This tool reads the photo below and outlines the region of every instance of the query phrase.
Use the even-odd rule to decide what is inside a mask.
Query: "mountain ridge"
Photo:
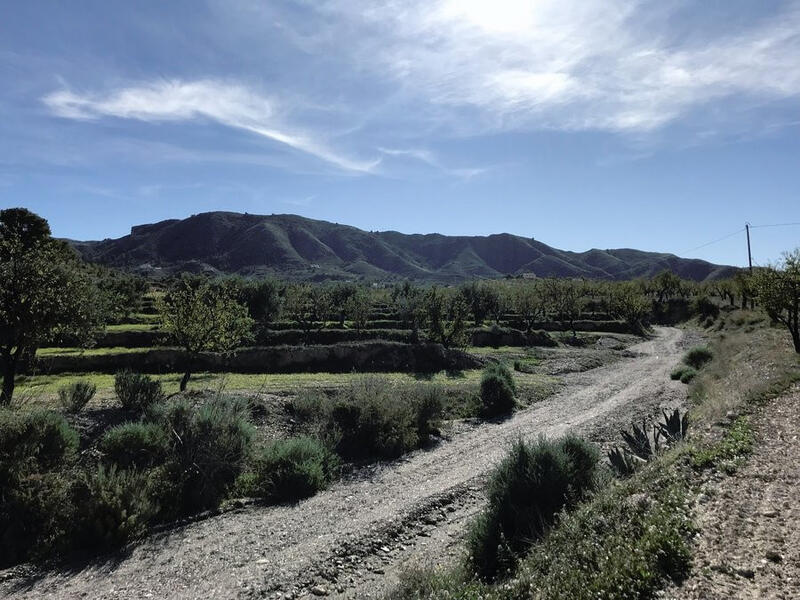
[[[481,236],[449,236],[437,233],[406,234],[395,231],[369,232],[350,226],[288,214],[258,215],[219,211],[196,214],[184,219],[173,219],[133,226],[129,235],[100,241],[70,241],[86,260],[153,275],[183,271],[277,276],[292,279],[363,279],[374,280],[411,279],[445,283],[452,283],[474,278],[496,278],[525,275],[575,277],[618,280],[654,275],[663,270],[671,270],[682,277],[699,281],[731,276],[737,268],[673,255],[625,248],[576,252],[556,249],[535,239],[504,233]]]

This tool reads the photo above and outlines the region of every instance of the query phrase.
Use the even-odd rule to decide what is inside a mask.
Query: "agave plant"
[[[643,420],[641,428],[633,423],[631,432],[623,430],[621,432],[623,439],[634,455],[643,460],[647,461],[660,451],[660,439],[662,434],[660,430],[654,427],[652,429],[652,437],[648,432],[648,427]]]
[[[684,413],[682,417],[677,407],[672,414],[667,414],[667,412],[663,411],[664,422],[657,424],[660,434],[671,444],[685,439],[688,426],[688,413]]]
[[[635,471],[638,465],[645,461],[622,447],[613,447],[607,454],[610,463],[612,467],[620,477],[627,477],[632,475]]]

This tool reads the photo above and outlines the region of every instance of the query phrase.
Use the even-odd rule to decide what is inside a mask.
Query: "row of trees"
[[[308,333],[333,320],[343,326],[348,320],[358,331],[366,327],[377,306],[385,308],[410,328],[416,340],[423,328],[430,340],[449,346],[464,346],[468,324],[480,325],[488,318],[498,321],[510,315],[529,330],[539,321],[556,318],[574,324],[584,311],[605,313],[625,320],[633,326],[643,326],[655,309],[673,299],[716,295],[720,302],[752,304],[757,300],[773,320],[789,328],[796,350],[800,353],[800,250],[786,256],[780,265],[758,270],[752,277],[742,272],[731,280],[701,284],[684,281],[669,272],[630,282],[609,282],[550,278],[544,279],[471,282],[458,287],[423,286],[405,282],[389,288],[371,288],[349,283],[325,284],[284,284],[271,280],[248,281],[237,277],[214,281],[186,275],[170,283],[157,303],[165,332],[190,353],[231,350],[251,340],[254,327],[264,327],[283,316]],[[13,396],[15,378],[19,365],[44,344],[67,338],[88,340],[108,322],[119,322],[140,309],[149,281],[83,263],[66,243],[52,237],[47,221],[23,208],[0,210],[0,373],[3,379],[0,404],[8,404]],[[183,390],[192,374],[186,372],[180,386]]]

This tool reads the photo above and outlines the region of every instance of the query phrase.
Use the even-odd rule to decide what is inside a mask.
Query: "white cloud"
[[[210,119],[226,126],[250,132],[314,156],[348,171],[370,172],[380,161],[361,161],[347,157],[329,148],[323,143],[306,134],[282,130],[277,113],[277,101],[261,96],[244,86],[212,80],[191,81],[169,80],[118,89],[105,94],[80,95],[67,90],[56,91],[43,98],[44,103],[58,116],[74,119],[89,120],[112,117],[150,122],[169,121],[183,121],[200,118]]]
[[[484,173],[489,169],[482,167],[462,167],[456,168],[445,166],[436,154],[429,150],[414,148],[407,149],[385,148],[382,147],[377,149],[385,155],[393,157],[405,157],[414,159],[432,167],[448,175],[467,180]]]
[[[536,128],[648,133],[711,106],[725,113],[724,101],[758,104],[800,98],[800,2],[785,3],[784,9],[764,7],[766,17],[749,25],[695,29],[686,13],[675,15],[686,3],[642,0],[445,0],[329,0],[321,10],[352,37],[356,26],[361,38],[353,42],[350,60],[379,78],[392,80],[420,114],[426,108],[431,119],[450,118],[450,127],[464,134]],[[464,110],[477,118],[465,120]]]

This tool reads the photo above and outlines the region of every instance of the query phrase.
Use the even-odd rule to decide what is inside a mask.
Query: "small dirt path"
[[[696,546],[693,572],[679,589],[665,591],[664,598],[690,600],[743,599],[800,599],[800,475],[800,389],[796,388],[793,392],[771,401],[755,414],[752,422],[756,437],[755,451],[745,465],[730,477],[720,476],[706,483],[697,509],[700,532]]]
[[[504,421],[472,427],[429,450],[414,452],[403,459],[369,468],[304,502],[289,506],[243,508],[152,536],[113,561],[85,566],[71,572],[48,572],[26,579],[13,577],[0,584],[0,596],[34,598],[225,598],[246,597],[294,598],[310,594],[371,598],[392,583],[404,566],[416,562],[443,563],[455,557],[464,523],[483,506],[482,485],[489,470],[501,459],[514,439],[541,435],[558,436],[570,430],[590,439],[616,439],[618,428],[637,418],[651,415],[660,406],[675,406],[685,400],[685,387],[668,379],[685,346],[684,331],[674,328],[657,328],[655,337],[629,348],[635,355],[608,366],[566,376],[564,390]]]

